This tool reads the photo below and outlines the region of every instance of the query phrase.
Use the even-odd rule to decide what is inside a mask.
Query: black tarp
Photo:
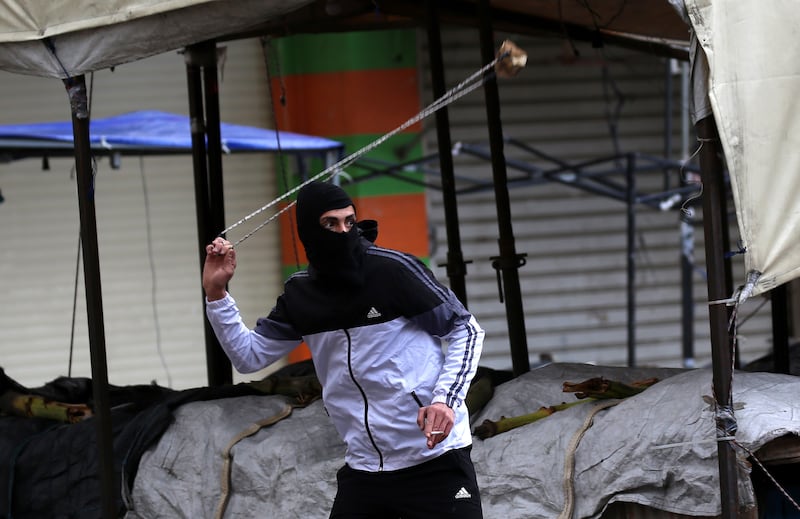
[[[7,519],[93,519],[102,517],[98,464],[97,430],[92,417],[75,424],[69,424],[47,419],[0,415],[0,489],[0,519]],[[246,384],[237,384],[210,388],[206,387],[176,391],[156,385],[109,386],[112,425],[115,499],[120,513],[124,512],[123,490],[128,493],[132,488],[141,455],[156,441],[172,422],[174,410],[185,403],[261,393]],[[64,403],[84,403],[92,407],[92,379],[60,377],[42,387],[26,388],[12,379],[0,367],[0,393],[10,390],[25,394],[33,394]]]

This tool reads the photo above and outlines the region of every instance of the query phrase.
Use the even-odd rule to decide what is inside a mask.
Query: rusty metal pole
[[[732,373],[733,369],[732,338],[727,327],[731,311],[725,304],[712,302],[725,300],[732,295],[729,291],[724,254],[727,229],[724,225],[727,220],[721,213],[725,207],[725,185],[723,177],[724,169],[718,131],[714,120],[712,115],[696,123],[697,134],[702,144],[699,154],[703,191],[702,198],[706,265],[708,280],[709,314],[712,355],[713,389],[718,409],[730,410],[730,419],[726,420],[717,413],[718,459],[720,478],[721,519],[732,519],[738,517],[737,460],[732,442],[720,439],[735,434],[735,422],[732,418]]]

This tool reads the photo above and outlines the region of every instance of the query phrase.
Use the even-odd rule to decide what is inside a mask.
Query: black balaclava
[[[326,211],[354,206],[352,200],[342,188],[331,183],[315,181],[302,187],[298,193],[296,209],[298,235],[305,249],[306,255],[314,273],[319,280],[333,285],[360,285],[362,278],[360,270],[361,261],[360,248],[360,232],[357,225],[345,233],[332,232],[320,226],[320,218]]]

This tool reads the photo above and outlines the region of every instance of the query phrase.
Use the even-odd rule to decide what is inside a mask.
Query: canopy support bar
[[[708,301],[724,301],[731,295],[725,263],[724,254],[726,250],[727,220],[724,216],[725,195],[719,135],[714,120],[712,115],[697,122],[696,126],[698,137],[702,143],[699,156],[703,188],[702,200],[706,257]],[[731,311],[725,304],[711,304],[709,308],[710,330],[712,354],[713,388],[717,406],[721,408],[732,408],[732,373],[733,367],[732,338],[727,329]],[[720,479],[721,519],[733,519],[738,517],[737,461],[733,445],[730,441],[722,440],[717,442]],[[716,435],[725,434],[718,419]]]
[[[791,360],[789,352],[789,329],[788,322],[789,318],[788,305],[788,288],[786,282],[774,288],[770,292],[771,304],[771,311],[773,335],[773,369],[775,373],[791,374]]]
[[[463,257],[458,220],[458,213],[455,189],[454,167],[448,110],[446,106],[436,112],[436,125],[446,231],[448,247],[446,267],[451,289],[464,306],[467,307],[466,278],[466,263]],[[431,67],[433,95],[437,99],[444,95],[446,91],[439,19],[435,0],[426,0],[427,17],[428,47]]]
[[[627,199],[626,226],[627,248],[627,366],[636,367],[636,256],[637,252],[636,239],[636,191],[635,154],[629,153],[626,158]]]
[[[205,247],[225,228],[222,174],[219,101],[218,94],[216,44],[211,40],[187,47],[185,52],[192,144],[198,236],[198,249],[201,272],[205,261]],[[232,370],[230,361],[224,353],[205,315],[204,326],[208,382],[211,387],[232,383]],[[202,304],[205,309],[205,297],[201,289]]]
[[[503,149],[504,143],[500,113],[499,92],[496,77],[485,82],[484,89],[495,195],[498,217],[500,255],[496,262],[502,277],[511,351],[513,375],[517,376],[530,371],[530,365],[518,268],[524,264],[524,260],[516,251],[511,216],[506,163]],[[480,21],[480,38],[482,63],[491,63],[495,58],[495,48],[491,23],[491,8],[488,0],[479,0],[478,5],[478,17]]]
[[[119,479],[114,473],[112,429],[111,424],[106,351],[104,332],[103,310],[94,193],[93,161],[89,136],[89,125],[90,121],[85,77],[81,75],[63,80],[68,93],[71,108],[80,221],[80,231],[84,271],[94,407],[93,410],[97,436],[99,480],[101,494],[102,518],[113,519],[118,516],[114,489],[119,489]]]

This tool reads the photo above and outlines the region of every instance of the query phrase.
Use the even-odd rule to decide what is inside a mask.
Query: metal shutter
[[[626,203],[549,181],[538,185],[517,185],[509,188],[517,253],[527,253],[527,264],[519,270],[524,307],[527,341],[532,366],[545,354],[558,361],[622,365],[627,363],[627,294]],[[560,38],[511,37],[528,55],[528,67],[513,79],[499,80],[503,133],[552,156],[573,163],[609,156],[614,153],[608,118],[622,102],[617,128],[619,151],[664,156],[665,63],[662,59],[618,48],[592,49],[588,44],[576,43],[580,54],[576,60],[567,43]],[[679,213],[675,210],[662,212],[641,206],[636,209],[636,364],[642,365],[681,366],[681,294]],[[489,258],[499,254],[494,190],[457,196],[464,257],[474,263],[467,266],[468,305],[488,332],[482,364],[499,368],[511,368],[505,307],[499,300],[496,275]],[[477,30],[451,29],[443,31],[443,49],[448,89],[481,67]],[[483,90],[476,91],[448,106],[453,143],[481,144],[488,150]],[[702,225],[695,227],[695,274],[693,280],[695,355],[697,366],[710,364],[710,348]],[[771,349],[770,305],[759,299],[740,308],[740,352],[745,363]],[[447,281],[445,269],[437,266],[446,261],[447,246],[441,192],[428,189],[433,242],[432,266],[440,279]],[[492,182],[491,163],[462,153],[455,156],[455,175]],[[680,158],[681,124],[680,75],[674,75],[673,158]],[[657,172],[637,175],[637,185],[649,193],[662,191],[662,175]],[[506,144],[506,158],[544,166],[535,156]],[[430,152],[437,151],[433,116],[426,121],[425,146]],[[433,100],[427,63],[423,63],[423,102]],[[740,285],[743,268],[734,256],[733,271]],[[522,175],[509,165],[509,177]],[[733,221],[731,242],[738,240]],[[427,62],[427,47],[419,55]],[[690,139],[688,154],[697,144]],[[498,44],[506,35],[496,35]]]

